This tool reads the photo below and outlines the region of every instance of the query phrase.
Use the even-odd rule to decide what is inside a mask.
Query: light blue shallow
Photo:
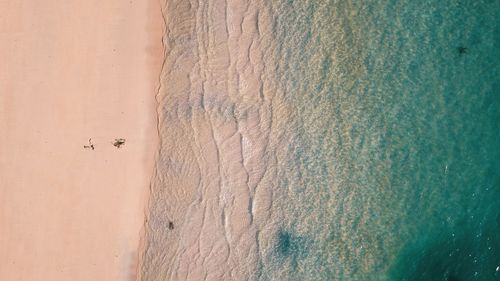
[[[288,128],[282,128],[288,140],[280,152],[287,157],[279,162],[279,181],[272,211],[282,218],[272,247],[259,263],[257,280],[500,280],[500,175],[500,89],[499,85],[500,47],[500,1],[476,0],[368,1],[272,0],[274,30],[279,46],[277,79],[292,110]]]

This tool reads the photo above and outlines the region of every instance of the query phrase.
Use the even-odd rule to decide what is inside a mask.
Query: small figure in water
[[[457,52],[458,51],[460,55],[466,54],[468,52],[468,48],[461,46],[457,48]]]
[[[172,221],[169,221],[168,226],[169,230],[173,230],[174,229],[174,225]]]
[[[84,145],[84,148],[89,149],[89,148],[93,150],[95,149],[95,148],[91,141],[91,137],[88,141],[89,143],[89,145]]]
[[[119,138],[121,139],[115,139],[115,142],[112,144],[116,147],[119,148],[125,143],[125,139]]]

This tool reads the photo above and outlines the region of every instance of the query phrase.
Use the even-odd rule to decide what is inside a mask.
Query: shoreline
[[[266,226],[272,202],[277,160],[272,153],[276,140],[272,127],[289,109],[273,79],[275,42],[272,37],[271,7],[260,1],[249,3],[243,1],[227,2],[215,0],[194,5],[181,1],[169,1],[163,10],[168,28],[164,38],[166,51],[165,66],[161,75],[161,85],[158,99],[159,129],[161,144],[150,195],[139,274],[141,280],[249,280],[258,269],[260,261],[265,253],[262,246],[269,242],[274,230]]]

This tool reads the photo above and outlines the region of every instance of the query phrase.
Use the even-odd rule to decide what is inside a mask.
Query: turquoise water
[[[350,1],[272,0],[273,31],[279,46],[275,53],[279,61],[276,77],[284,98],[291,108],[288,125],[282,129],[287,143],[278,147],[278,181],[273,199],[272,213],[276,216],[277,230],[272,243],[259,262],[257,280],[500,280],[500,166],[500,144],[499,29],[500,1],[425,0],[421,1]]]

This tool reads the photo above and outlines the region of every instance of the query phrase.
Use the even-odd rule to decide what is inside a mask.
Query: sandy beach
[[[135,280],[139,241],[158,142],[156,107],[155,98],[163,55],[161,40],[163,25],[159,1],[72,1],[51,0],[47,1],[0,1],[0,133],[2,137],[0,151],[0,281],[28,280],[57,281]],[[122,137],[126,142],[118,148],[112,143]]]
[[[497,30],[500,7],[499,1],[426,1],[206,0],[50,0],[44,1],[0,0],[0,281],[228,281],[251,280],[281,281],[326,280],[500,280],[499,147],[498,49]]]

